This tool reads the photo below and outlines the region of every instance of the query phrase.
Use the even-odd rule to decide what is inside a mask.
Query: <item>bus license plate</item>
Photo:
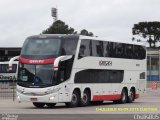
[[[31,101],[38,101],[37,98],[30,98]]]

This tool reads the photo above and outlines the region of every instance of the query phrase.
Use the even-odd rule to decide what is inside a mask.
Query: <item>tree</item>
[[[86,29],[82,29],[84,30],[81,30],[80,34],[82,35],[89,36],[93,36],[93,33],[92,32],[88,32]]]
[[[147,39],[147,41],[149,44],[149,46],[154,48],[156,47],[156,43],[160,41],[160,22],[154,21],[156,22],[139,22],[138,24],[134,24],[133,28],[132,29],[132,33],[133,35],[137,35],[145,39]],[[133,40],[135,39],[134,37]]]
[[[69,26],[65,24],[66,23],[60,20],[57,20],[57,21],[53,23],[50,27],[42,32],[44,34],[77,34],[77,31],[74,30],[74,28],[70,27]],[[93,36],[93,33],[92,32],[88,32],[86,29],[82,29],[84,30],[81,30],[80,34],[83,35],[89,36]]]
[[[76,34],[77,32],[73,29],[75,28],[72,28],[65,24],[66,23],[60,20],[58,20],[52,24],[48,29],[42,32],[44,34]]]

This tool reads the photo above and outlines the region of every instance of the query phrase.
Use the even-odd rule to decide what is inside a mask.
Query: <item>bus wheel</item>
[[[38,108],[43,108],[45,104],[46,103],[41,103],[33,102],[33,105]]]
[[[55,107],[56,103],[46,103],[47,107],[51,108]]]
[[[127,93],[127,92],[124,88],[121,93],[121,98],[119,102],[119,103],[123,104],[127,102],[127,96],[128,98]]]
[[[133,89],[131,89],[129,93],[128,100],[129,103],[132,103],[134,101],[135,97],[135,93]]]
[[[90,99],[90,94],[88,90],[85,90],[81,99],[80,105],[82,106],[86,106],[89,105]]]
[[[72,94],[71,102],[67,103],[65,103],[67,107],[77,107],[79,105],[80,101],[80,95],[78,91],[76,89]]]

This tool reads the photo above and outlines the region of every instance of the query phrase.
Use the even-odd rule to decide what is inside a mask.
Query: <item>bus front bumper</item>
[[[58,93],[54,93],[46,95],[36,96],[38,95],[26,95],[22,93],[17,92],[17,98],[18,102],[37,102],[52,103],[57,103],[58,101]]]

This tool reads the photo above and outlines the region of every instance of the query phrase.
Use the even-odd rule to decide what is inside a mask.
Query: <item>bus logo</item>
[[[104,61],[100,60],[99,63],[100,66],[112,66],[112,61]]]
[[[44,63],[44,60],[31,60],[29,61],[32,65],[33,63],[36,64],[39,63],[37,64]]]

